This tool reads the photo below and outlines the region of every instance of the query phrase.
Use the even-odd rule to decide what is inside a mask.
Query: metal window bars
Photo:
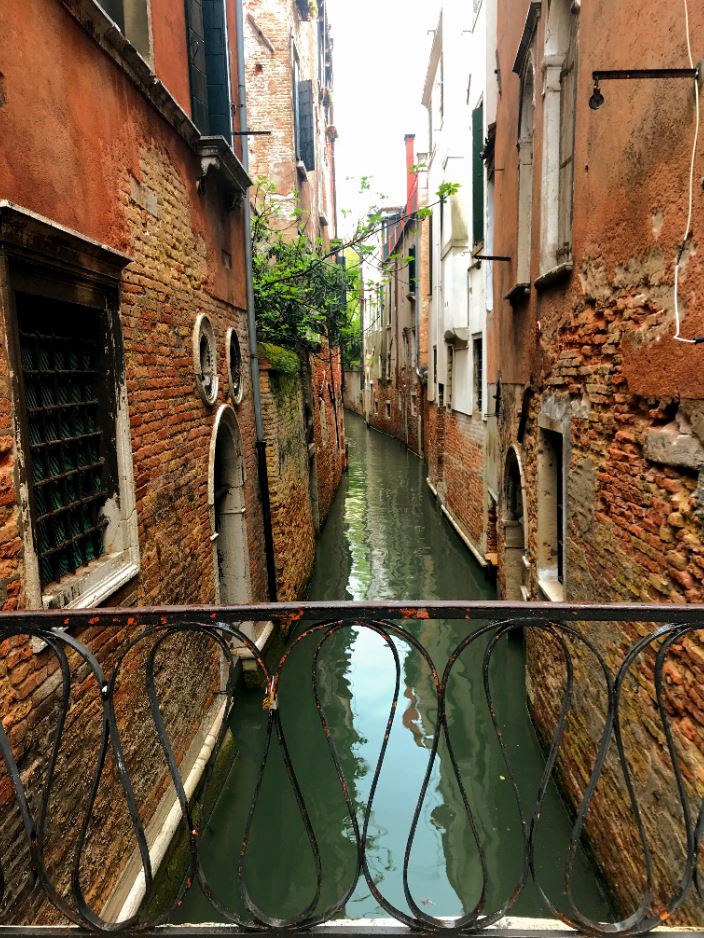
[[[42,588],[77,570],[103,554],[103,538],[106,521],[100,516],[106,497],[104,482],[104,436],[101,411],[104,407],[100,392],[102,354],[98,321],[86,322],[80,332],[69,324],[63,329],[57,314],[52,323],[45,310],[23,307],[19,317],[19,340],[29,444],[30,479],[33,501],[36,542]]]

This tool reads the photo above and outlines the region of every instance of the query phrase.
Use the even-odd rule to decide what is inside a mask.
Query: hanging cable
[[[704,343],[704,335],[690,340],[680,335],[681,323],[679,304],[679,276],[681,263],[691,232],[693,211],[694,179],[696,158],[698,145],[700,121],[700,107],[699,74],[694,79],[696,117],[695,130],[690,165],[688,205],[687,221],[683,239],[676,255],[674,273],[674,309],[676,329],[673,339],[689,344],[699,344]],[[694,68],[691,40],[688,5],[688,0],[683,0],[684,4],[686,38],[687,50],[690,67]]]

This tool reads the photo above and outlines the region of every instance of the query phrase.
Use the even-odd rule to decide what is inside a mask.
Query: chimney
[[[406,212],[410,213],[415,211],[417,208],[418,179],[416,174],[412,172],[412,168],[415,164],[415,134],[406,134],[404,138],[406,149],[406,161],[407,193]]]

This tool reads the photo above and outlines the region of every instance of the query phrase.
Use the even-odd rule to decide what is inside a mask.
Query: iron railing
[[[704,607],[430,602],[143,609],[5,614],[0,622],[0,803],[6,837],[0,855],[0,909],[11,915],[5,927],[14,934],[35,920],[90,930],[148,931],[170,920],[190,890],[201,890],[224,932],[310,929],[338,917],[361,880],[387,916],[412,930],[472,933],[501,923],[528,889],[535,891],[549,916],[590,935],[641,934],[681,914],[689,925],[703,925],[698,865],[703,833],[704,725],[704,647],[698,643],[704,624]],[[259,774],[248,801],[239,857],[230,879],[239,899],[232,904],[210,885],[204,843],[206,794],[241,687],[237,677],[242,645],[249,650],[258,670],[265,716]],[[319,686],[327,645],[351,630],[371,633],[388,658],[391,676],[379,749],[366,797],[361,804]],[[404,901],[386,896],[370,858],[369,827],[402,692],[403,667],[411,654],[420,663],[433,699],[425,702],[425,768],[399,862]],[[467,760],[457,756],[468,719],[448,718],[448,697],[460,663],[477,666],[485,713],[505,770],[499,777],[510,789],[519,819],[520,864],[516,879],[499,902],[488,899],[493,876],[479,792],[467,782]],[[323,888],[326,858],[288,739],[297,714],[286,711],[280,691],[292,662],[305,644],[311,648],[310,685],[324,743],[345,807],[354,859],[348,880],[332,898]],[[299,847],[307,852],[315,880],[297,912],[282,916],[257,904],[248,879],[250,840],[267,764],[279,752],[281,783],[291,790],[305,835]],[[444,770],[459,794],[461,846],[480,872],[477,893],[461,915],[450,919],[415,893],[410,870],[414,842],[441,751]],[[495,695],[500,648],[523,638],[529,704],[543,747],[542,768],[528,797]],[[166,910],[150,902],[154,884],[152,818],[170,789],[177,804],[180,835],[186,846],[184,868]],[[216,698],[224,712],[198,792],[189,796],[181,774],[187,743],[179,706],[198,716]],[[572,829],[558,853],[562,868],[559,901],[540,880],[547,865],[537,857],[548,793],[557,784],[566,797]],[[107,888],[127,866],[132,852],[147,893],[141,910],[116,924],[103,917]],[[610,893],[611,921],[583,913],[573,895],[574,870],[585,856]],[[244,624],[274,621],[284,642],[265,662]],[[172,661],[183,647],[209,690],[198,699]],[[451,628],[459,636],[446,660],[434,661],[425,646],[435,630]],[[131,749],[125,736],[126,714],[139,712],[150,733]],[[144,782],[145,751],[165,766]],[[107,828],[111,810],[123,810],[123,823]],[[33,741],[31,728],[42,725],[43,736]],[[177,934],[207,932],[180,925]],[[524,699],[526,689],[518,682],[514,693]],[[36,693],[54,675],[47,693]],[[16,921],[23,908],[33,917]],[[622,855],[622,875],[613,865]]]

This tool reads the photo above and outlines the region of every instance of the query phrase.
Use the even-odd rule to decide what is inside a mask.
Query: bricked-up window
[[[116,24],[134,47],[147,59],[150,55],[149,0],[98,0],[101,6]]]
[[[18,293],[16,298],[21,369],[24,392],[24,407],[29,447],[27,463],[34,534],[42,589],[81,569],[104,554],[107,521],[102,512],[106,502],[116,491],[115,440],[111,427],[114,404],[109,391],[111,369],[106,359],[105,323],[99,311]]]
[[[232,139],[231,96],[229,74],[229,63],[225,5],[224,0],[185,0],[187,25],[187,42],[189,59],[192,117],[193,121],[204,136],[223,136],[230,144]]]

